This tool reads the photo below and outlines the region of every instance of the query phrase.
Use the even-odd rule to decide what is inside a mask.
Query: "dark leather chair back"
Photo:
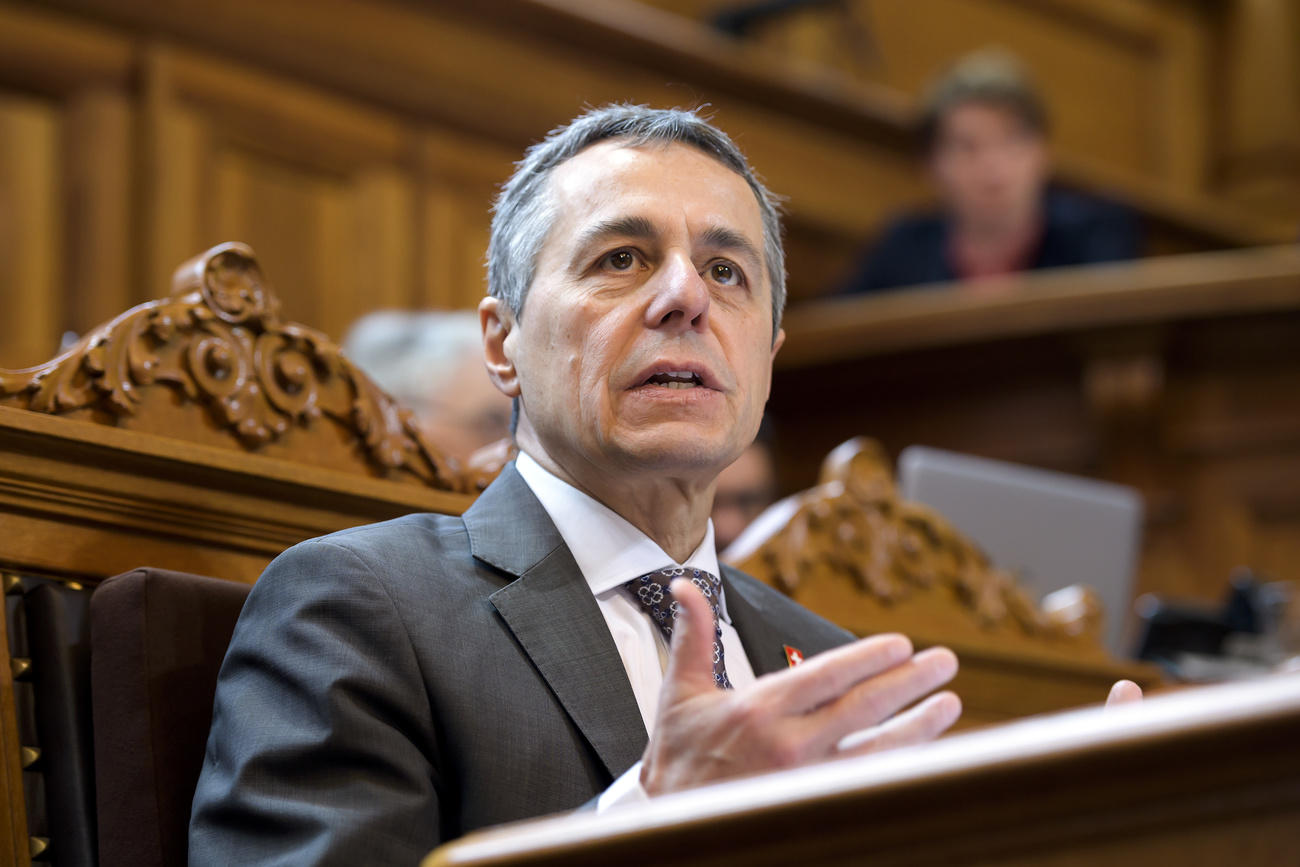
[[[41,844],[37,859],[61,867],[94,867],[97,849],[90,685],[89,591],[77,585],[32,578],[21,598],[26,649],[31,664],[24,679],[30,687],[35,750],[25,781],[30,788],[40,788],[44,796],[28,797],[29,826],[36,831]]]
[[[128,864],[146,867],[186,864],[189,813],[204,754],[218,672],[250,586],[232,582],[145,567],[107,580],[96,589],[91,601],[91,684],[93,700],[95,773],[98,807],[100,864]]]

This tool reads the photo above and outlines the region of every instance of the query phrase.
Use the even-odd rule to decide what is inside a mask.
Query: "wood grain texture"
[[[1098,864],[1140,867],[1155,863],[1267,865],[1289,862],[1300,843],[1300,757],[1293,747],[1293,733],[1300,720],[1300,675],[1281,675],[1259,682],[1186,691],[1111,712],[1084,710],[956,735],[925,746],[756,777],[660,798],[638,808],[599,815],[581,813],[479,832],[434,851],[424,863],[429,867],[577,865],[634,862],[649,864],[770,864],[983,865],[1055,867]]]
[[[172,298],[141,304],[93,331],[66,352],[48,363],[23,370],[0,370],[0,405],[57,415],[67,415],[188,440],[267,452],[292,451],[304,462],[449,490],[467,490],[458,468],[426,440],[410,412],[401,408],[354,366],[325,334],[280,319],[278,298],[268,284],[250,248],[232,242],[214,248],[182,265],[176,272]]]

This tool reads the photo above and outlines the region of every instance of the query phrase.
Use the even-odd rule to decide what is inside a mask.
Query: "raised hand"
[[[643,758],[641,782],[652,796],[741,775],[804,765],[836,757],[871,752],[931,740],[951,726],[961,713],[960,700],[951,692],[936,693],[902,714],[897,713],[951,680],[958,668],[955,654],[943,647],[914,654],[910,641],[902,635],[877,635],[819,655],[797,667],[764,676],[744,690],[718,690],[712,676],[713,619],[709,604],[689,581],[678,579],[670,590],[682,609],[677,620],[654,731]]]

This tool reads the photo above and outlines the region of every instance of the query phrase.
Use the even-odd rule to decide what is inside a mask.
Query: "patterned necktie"
[[[722,586],[720,578],[706,571],[681,567],[673,567],[655,571],[631,580],[626,585],[670,642],[679,607],[670,592],[669,585],[677,577],[689,578],[707,599],[712,610],[714,623],[713,672],[715,682],[720,688],[731,689],[732,685],[726,672],[719,612],[719,598]]]

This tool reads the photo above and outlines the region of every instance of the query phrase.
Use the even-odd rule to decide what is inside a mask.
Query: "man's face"
[[[556,219],[540,254],[523,314],[505,339],[505,349],[517,372],[524,417],[549,455],[574,475],[595,471],[632,475],[643,471],[710,482],[754,438],[769,391],[772,359],[781,340],[773,340],[770,279],[764,267],[762,221],[755,196],[743,178],[695,148],[677,144],[628,147],[613,141],[592,146],[554,170],[549,184]]]
[[[1035,212],[1048,171],[1048,158],[1044,138],[1029,127],[1012,111],[1000,105],[972,102],[956,106],[944,115],[930,160],[931,174],[948,208],[961,224],[977,228],[994,228],[1008,224],[1015,225]]]

